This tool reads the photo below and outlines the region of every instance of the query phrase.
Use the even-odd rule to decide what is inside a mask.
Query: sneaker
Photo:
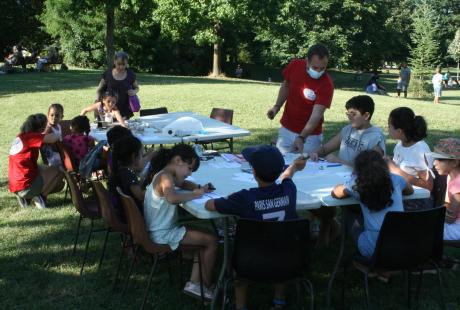
[[[42,209],[46,208],[45,201],[44,201],[42,196],[40,195],[34,197],[33,196],[32,201],[37,208]]]
[[[29,207],[29,205],[26,199],[24,198],[19,197],[21,196],[16,195],[16,197],[20,206],[24,208]]]
[[[201,292],[200,285],[199,283],[195,283],[191,281],[188,281],[185,286],[183,290],[184,293],[192,297],[198,298],[201,299]],[[203,288],[204,298],[208,300],[212,300],[213,294],[213,292],[205,286],[203,286]]]

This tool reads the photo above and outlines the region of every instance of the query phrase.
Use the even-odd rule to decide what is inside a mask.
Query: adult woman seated
[[[102,76],[97,91],[97,95],[96,102],[101,101],[102,96],[105,92],[109,92],[115,94],[117,99],[116,102],[117,108],[124,119],[128,119],[132,117],[133,113],[130,108],[129,101],[129,96],[136,95],[139,89],[135,74],[132,70],[128,68],[128,54],[121,51],[115,54],[114,61],[114,67],[105,71]]]
[[[45,208],[45,201],[48,194],[62,190],[64,185],[63,180],[63,174],[57,166],[39,167],[37,163],[40,148],[43,143],[54,143],[59,140],[59,136],[54,133],[47,134],[43,134],[47,124],[47,117],[43,114],[35,114],[29,116],[20,128],[20,132],[13,142],[9,152],[9,168],[8,172],[9,182],[9,190],[16,195],[20,206],[27,207],[30,200],[39,208]]]

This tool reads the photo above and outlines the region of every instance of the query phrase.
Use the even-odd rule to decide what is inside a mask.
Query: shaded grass
[[[76,256],[71,255],[77,215],[69,201],[63,201],[63,193],[50,197],[47,210],[20,209],[15,200],[7,191],[7,167],[9,147],[25,117],[31,113],[46,113],[48,105],[56,101],[65,104],[65,118],[70,119],[93,101],[100,72],[89,70],[72,70],[65,72],[15,74],[0,76],[0,237],[0,297],[2,308],[95,308],[137,308],[140,304],[144,285],[149,269],[145,259],[136,266],[136,274],[125,296],[110,291],[112,270],[116,265],[120,244],[118,236],[112,235],[107,250],[107,258],[101,271],[96,270],[103,239],[102,234],[96,234],[91,244],[87,267],[83,277],[79,277],[79,261],[83,253],[82,248],[86,235],[81,236],[81,242]],[[212,79],[204,77],[185,77],[138,74],[141,87],[140,97],[143,108],[167,106],[170,112],[187,110],[208,115],[213,107],[229,108],[235,111],[234,124],[251,130],[252,136],[235,139],[235,150],[241,150],[245,145],[268,143],[276,137],[280,114],[274,122],[265,117],[266,110],[274,103],[278,92],[279,84],[256,81],[225,79]],[[374,96],[376,107],[372,122],[387,131],[387,116],[393,108],[405,105],[426,118],[429,128],[428,142],[431,147],[439,138],[447,136],[459,136],[460,90],[444,91],[443,104],[436,106],[427,101],[378,96]],[[360,94],[367,79],[355,81],[353,72],[332,72],[337,87],[331,109],[326,112],[325,135],[326,140],[340,130],[347,122],[344,106],[349,97]],[[325,288],[337,254],[337,243],[330,248],[313,251],[312,258],[311,278],[315,288],[318,308],[325,309]],[[158,303],[157,309],[199,309],[198,304],[181,294],[177,283],[173,286],[167,285],[168,277],[164,269],[154,281],[151,299]],[[404,308],[405,301],[402,286],[402,277],[397,274],[389,285],[371,281],[372,300],[376,308],[395,309]],[[360,273],[350,271],[348,281],[347,308],[364,309],[362,285]],[[435,277],[428,274],[422,291],[422,309],[439,309]],[[458,293],[460,286],[457,278],[460,272],[445,272],[445,278],[448,288],[445,293],[449,308],[454,309],[460,307]],[[266,309],[271,299],[271,289],[267,286],[260,286],[251,291],[253,309]],[[395,74],[382,75],[382,82],[394,96]],[[340,298],[339,280],[334,291],[336,300]],[[388,140],[388,153],[392,152],[395,141]],[[458,250],[449,253],[459,256]],[[288,295],[293,298],[292,287]]]

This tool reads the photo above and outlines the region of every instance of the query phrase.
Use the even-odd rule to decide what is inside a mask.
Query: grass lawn
[[[93,101],[101,72],[88,70],[71,70],[66,72],[32,73],[0,75],[0,292],[1,308],[82,308],[99,309],[108,308],[139,308],[149,268],[145,263],[138,264],[128,292],[124,296],[111,290],[111,281],[113,269],[116,265],[119,249],[119,239],[113,236],[108,246],[106,260],[101,270],[97,271],[97,260],[101,250],[103,235],[98,233],[92,238],[87,265],[83,276],[79,277],[79,260],[82,256],[84,235],[76,256],[71,255],[77,215],[70,201],[64,201],[64,194],[50,195],[47,210],[21,209],[12,195],[8,192],[7,165],[10,144],[28,114],[41,112],[46,114],[48,105],[54,102],[61,102],[65,108],[65,118],[70,119]],[[138,74],[141,90],[139,94],[143,108],[167,106],[169,111],[191,111],[208,115],[213,107],[231,108],[235,111],[234,124],[252,131],[250,137],[236,139],[236,149],[240,150],[246,145],[270,142],[277,134],[279,115],[274,122],[265,117],[266,110],[274,103],[280,84],[243,80],[149,75]],[[387,132],[387,116],[394,107],[407,106],[426,118],[429,128],[428,143],[432,146],[439,138],[449,136],[460,136],[459,122],[460,108],[460,89],[443,91],[442,105],[433,105],[431,100],[395,99],[396,75],[382,75],[381,80],[392,96],[374,96],[376,108],[372,121]],[[326,112],[325,135],[326,140],[347,123],[344,104],[350,97],[360,94],[366,80],[355,82],[351,72],[333,72],[336,88],[331,109]],[[327,281],[334,264],[338,249],[337,243],[328,248],[314,251],[312,257],[311,279],[315,288],[316,306],[320,309],[326,308],[325,299]],[[164,269],[152,284],[151,301],[155,300],[158,309],[199,309],[198,304],[181,293],[178,284],[170,285]],[[387,285],[371,280],[371,295],[373,305],[380,308],[393,309],[405,308],[402,275],[395,275]],[[362,279],[359,273],[349,273],[346,308],[365,309]],[[446,287],[444,294],[449,309],[459,309],[460,271],[446,271],[444,275]],[[426,275],[422,289],[421,309],[440,308],[435,275]],[[267,309],[271,298],[271,289],[265,285],[253,289],[251,305],[253,309]],[[340,281],[336,281],[335,299],[340,299]],[[388,140],[388,153],[392,152],[395,141]],[[460,251],[448,251],[459,258]]]

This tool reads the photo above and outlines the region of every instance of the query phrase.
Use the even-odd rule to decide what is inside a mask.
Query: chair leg
[[[148,282],[144,295],[143,302],[141,306],[141,310],[143,310],[147,301],[147,299],[151,284],[153,276],[155,272],[157,265],[158,259],[158,255],[155,255],[154,258],[152,256],[152,260],[154,260],[149,277]]]
[[[419,279],[416,291],[416,309],[420,308],[419,307],[419,300],[420,292],[422,284],[423,278],[423,269],[421,269],[419,275]]]
[[[408,269],[407,271],[407,303],[409,310],[411,307],[411,288],[412,276],[410,271]]]
[[[99,262],[98,269],[100,269],[102,264],[102,263],[105,253],[107,242],[110,231],[110,230],[111,229],[107,228],[104,241],[103,247],[101,255]]]
[[[171,263],[169,255],[167,255],[165,259],[166,259],[167,269],[168,273],[169,283],[171,286],[173,283],[172,272]]]
[[[232,280],[229,278],[224,282],[223,289],[223,295],[222,306],[222,310],[224,310],[226,309],[228,294],[228,290],[229,282]]]
[[[85,249],[85,251],[81,267],[80,272],[80,276],[82,275],[83,271],[87,256],[89,244],[93,230],[93,219],[91,219],[90,230],[87,239]]]
[[[134,245],[134,251],[133,256],[129,269],[128,274],[126,278],[125,284],[123,289],[122,294],[124,294],[127,289],[130,277],[132,273],[133,268],[135,263],[136,258],[138,249],[138,246],[136,245]]]
[[[231,153],[233,154],[233,138],[230,138],[229,141],[229,148]]]
[[[125,238],[123,241],[117,267],[115,275],[113,282],[112,290],[116,290],[115,289],[118,279],[118,277],[120,269],[123,256],[124,252],[127,242],[127,236],[125,236]],[[123,237],[123,236],[121,233],[120,235]]]
[[[77,226],[75,239],[74,244],[72,255],[74,255],[76,250],[76,247],[78,240],[80,229],[81,222],[82,220],[82,215],[79,216],[79,217]]]
[[[443,287],[442,280],[441,271],[438,265],[434,262],[432,262],[432,264],[436,269],[438,277],[438,281],[439,291],[441,299],[441,301],[442,309],[446,309],[443,292]]]
[[[201,255],[201,251],[198,250],[198,265],[199,269],[200,287],[200,291],[202,303],[202,307],[204,310],[205,306],[205,302],[203,284],[204,286],[203,279],[202,261]]]
[[[368,280],[368,273],[365,273],[364,275],[364,279],[365,291],[366,305],[367,309],[370,309],[369,291]]]
[[[310,296],[310,308],[311,310],[314,309],[314,291],[312,283],[307,279],[302,279],[301,282],[304,286],[305,288],[308,292]]]
[[[344,264],[343,269],[343,273],[342,290],[342,307],[344,310],[345,306],[345,292],[346,288],[347,270],[347,266],[348,265]]]

